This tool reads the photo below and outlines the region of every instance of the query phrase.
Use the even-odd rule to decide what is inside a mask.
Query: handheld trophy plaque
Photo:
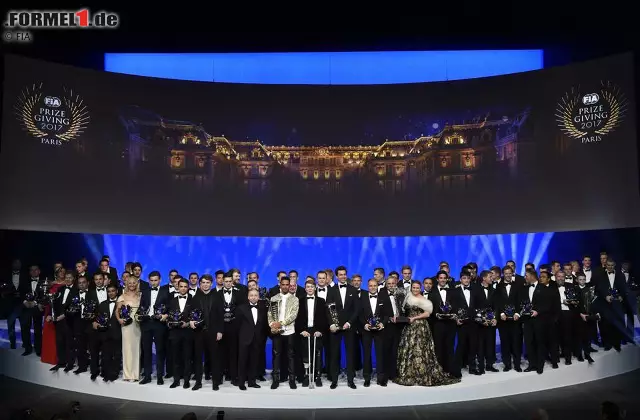
[[[97,307],[97,302],[96,302],[92,300],[85,302],[84,309],[82,316],[83,320],[92,320],[95,318],[95,314]]]
[[[569,305],[577,305],[578,303],[578,298],[576,290],[572,287],[568,287],[570,288],[565,288],[565,296],[566,304]]]
[[[620,294],[618,289],[614,287],[610,287],[609,290],[608,294],[615,300],[617,300],[620,298]]]
[[[523,302],[521,308],[520,315],[523,316],[532,316],[533,310],[533,305],[529,302]]]
[[[193,309],[190,314],[190,321],[194,321],[196,328],[197,328],[203,325],[204,321],[203,312],[199,309]]]
[[[330,303],[328,306],[330,316],[331,320],[330,331],[335,332],[339,331],[342,329],[340,325],[339,317],[336,305],[335,303]]]
[[[373,316],[369,317],[367,321],[369,330],[372,331],[376,331],[380,329],[379,326],[381,322],[380,318],[376,315],[371,315]]]
[[[96,315],[95,321],[98,325],[97,329],[99,330],[97,331],[104,331],[108,328],[109,322],[109,318],[108,314],[104,313],[103,313]]]
[[[165,304],[158,304],[160,305],[156,305],[154,309],[154,318],[158,320],[162,318],[162,316],[166,314],[167,312],[167,308]]]
[[[515,307],[512,305],[506,305],[504,308],[504,313],[508,321],[509,320],[513,320],[516,312]]]
[[[447,302],[442,302],[440,306],[440,312],[435,316],[439,319],[446,320],[451,319],[455,316],[454,315],[451,311],[452,311],[451,305]]]
[[[176,328],[181,326],[182,324],[182,316],[181,312],[177,309],[176,309],[169,311],[168,315],[167,324],[169,328]]]
[[[67,308],[66,312],[71,315],[74,315],[80,312],[82,303],[79,296],[74,296],[71,301],[71,302]]]
[[[268,289],[265,287],[261,287],[258,289],[259,295],[259,299],[262,300],[268,300]]]
[[[455,315],[455,319],[463,323],[466,322],[470,319],[468,313],[466,309],[460,308]]]
[[[132,311],[132,307],[129,305],[122,305],[120,309],[120,319],[124,321],[124,326],[130,325],[133,321],[133,319],[131,315]]]
[[[136,312],[135,319],[136,317],[136,321],[140,322],[144,322],[150,319],[151,318],[148,313],[149,313],[149,307],[145,305],[141,305]]]

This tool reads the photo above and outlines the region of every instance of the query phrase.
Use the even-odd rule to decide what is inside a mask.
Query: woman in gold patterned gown
[[[399,346],[397,365],[398,374],[394,382],[401,385],[412,386],[436,386],[452,384],[461,381],[445,373],[436,358],[432,334],[427,319],[433,311],[433,304],[421,294],[421,284],[415,280],[411,285],[411,292],[407,297],[403,305],[405,312],[409,319],[409,323],[403,330]]]

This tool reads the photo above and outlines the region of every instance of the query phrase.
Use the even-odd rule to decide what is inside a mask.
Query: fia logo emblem
[[[57,108],[61,106],[62,104],[60,98],[51,96],[46,96],[44,100],[45,105],[49,107],[53,107]]]
[[[591,93],[583,96],[582,101],[584,105],[595,105],[599,100],[600,99],[598,94],[596,93]]]

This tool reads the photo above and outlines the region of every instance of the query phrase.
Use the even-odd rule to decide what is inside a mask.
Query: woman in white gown
[[[122,349],[123,371],[123,379],[127,381],[138,381],[140,374],[141,329],[136,319],[135,315],[139,307],[141,294],[139,291],[138,279],[131,277],[126,282],[124,293],[117,299],[116,314],[117,318],[122,327]],[[121,308],[125,306],[129,306],[131,309],[129,316],[133,322],[127,323],[121,316]]]

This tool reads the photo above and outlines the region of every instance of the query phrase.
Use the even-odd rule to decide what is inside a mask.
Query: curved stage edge
[[[269,390],[269,382],[261,382],[262,388],[242,391],[226,382],[217,392],[212,391],[210,381],[203,382],[203,390],[169,389],[170,380],[163,386],[157,386],[154,381],[147,385],[118,381],[106,384],[99,378],[96,382],[91,381],[88,373],[77,375],[63,372],[53,373],[49,372],[50,365],[44,364],[33,354],[25,357],[21,356],[22,350],[0,349],[0,373],[16,379],[69,391],[129,400],[191,406],[256,409],[309,409],[370,408],[427,405],[467,401],[533,392],[574,385],[618,375],[640,368],[640,346],[625,345],[621,353],[600,351],[594,354],[595,363],[591,366],[584,362],[575,362],[569,366],[561,364],[559,369],[545,368],[544,374],[510,372],[488,373],[482,376],[464,375],[461,383],[448,386],[428,388],[422,387],[404,387],[390,383],[386,388],[377,386],[374,382],[370,388],[364,388],[361,380],[356,382],[357,390],[348,389],[345,382],[341,382],[337,390],[330,390],[326,380],[323,387],[312,390],[298,386],[297,390],[290,390],[287,384],[281,384],[279,390]]]

